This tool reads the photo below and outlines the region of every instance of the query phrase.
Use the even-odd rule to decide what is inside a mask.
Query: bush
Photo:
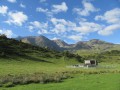
[[[9,82],[7,83],[6,83],[2,86],[5,87],[13,87],[14,86],[13,82]]]
[[[30,74],[22,75],[18,75],[20,76],[14,75],[9,75],[2,77],[0,77],[0,85],[4,87],[12,87],[16,85],[23,85],[33,83],[44,83],[42,84],[53,82],[60,82],[64,79],[65,79],[69,78],[67,74],[62,72],[60,73],[51,74],[39,73]]]
[[[0,39],[7,39],[7,36],[4,34],[0,34]]]

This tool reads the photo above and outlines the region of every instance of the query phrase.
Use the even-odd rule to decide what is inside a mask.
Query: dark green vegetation
[[[52,63],[52,62],[39,59],[36,58],[31,56],[34,54],[37,54],[39,57],[44,58],[55,58],[57,59],[64,58],[64,60],[71,58],[76,59],[76,61],[80,61],[79,62],[81,61],[81,57],[78,55],[67,52],[69,51],[60,52],[52,50],[46,47],[47,48],[37,47],[39,46],[34,46],[30,44],[23,43],[23,42],[12,39],[8,39],[6,36],[2,35],[1,37],[0,35],[0,58],[12,58],[16,56],[19,57],[21,57],[34,60],[36,61],[47,62]]]
[[[25,43],[24,43],[20,40],[18,41],[13,39],[9,39],[5,36],[3,35],[1,36],[0,37],[0,90],[62,90],[60,89],[67,90],[79,90],[81,87],[81,90],[97,90],[95,89],[102,90],[119,90],[120,80],[119,76],[120,74],[120,54],[119,47],[117,47],[112,44],[101,41],[91,40],[93,41],[83,43],[81,42],[76,45],[77,49],[70,49],[73,51],[78,54],[73,54],[67,51],[62,52],[53,50],[45,45],[45,48],[36,46],[35,44],[33,45]],[[99,61],[99,66],[101,67],[87,69],[85,68],[69,68],[65,66],[67,66],[82,63],[84,59],[95,59]],[[64,45],[67,48],[69,48],[65,42],[61,41],[58,41],[60,42],[56,42],[63,48]],[[91,44],[94,49],[96,46],[96,49],[92,50],[90,46],[90,49],[89,47]],[[83,47],[84,49],[76,50]],[[115,82],[111,82],[111,78],[113,81]],[[102,47],[104,46],[102,45],[108,45],[106,46]],[[109,48],[107,49],[104,48]],[[13,87],[11,88],[8,87]]]
[[[54,83],[61,82],[62,82],[63,79],[66,79],[71,77],[67,74],[69,73],[64,72],[60,73],[55,72],[57,73],[51,74],[41,73],[27,74],[13,75],[8,74],[7,76],[1,76],[0,79],[0,86],[3,87],[12,87],[16,85],[24,85],[32,83],[40,83],[44,84],[54,82]]]
[[[82,54],[82,57],[85,59],[83,60],[91,59],[95,59],[100,62],[113,63],[120,63],[120,51],[118,50],[110,50],[112,51],[108,51],[97,53],[92,53],[86,54]],[[86,51],[86,53],[87,53],[87,52]]]

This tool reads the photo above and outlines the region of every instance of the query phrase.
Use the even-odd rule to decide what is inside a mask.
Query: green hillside
[[[78,51],[77,54],[79,54],[83,57],[81,58],[84,58],[84,60],[90,59],[94,59],[100,62],[111,63],[115,63],[119,64],[120,62],[120,50],[111,50],[102,52],[98,51],[100,52],[95,51],[91,51],[83,50],[82,51]]]
[[[81,57],[78,55],[73,54],[68,52],[68,51],[63,52],[59,52],[54,50],[52,50],[48,48],[44,48],[36,46],[34,46],[30,44],[23,43],[23,42],[12,39],[8,39],[7,37],[3,35],[4,36],[0,36],[0,58],[8,59],[8,58],[10,59],[15,58],[19,58],[28,59],[34,61],[45,62],[49,62],[53,63],[54,61],[49,60],[52,59],[56,59],[58,63],[59,62],[61,62],[60,59],[61,61],[64,57],[64,59],[67,63],[67,59],[75,59],[76,62],[80,62],[81,61]]]

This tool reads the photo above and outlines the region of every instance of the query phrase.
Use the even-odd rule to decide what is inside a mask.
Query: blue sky
[[[5,34],[10,38],[20,36],[36,36],[43,35],[49,38],[50,39],[61,39],[69,43],[74,43],[80,41],[84,41],[92,39],[99,39],[114,43],[120,43],[120,39],[119,41],[120,35],[120,0],[0,0],[0,32],[1,34]]]

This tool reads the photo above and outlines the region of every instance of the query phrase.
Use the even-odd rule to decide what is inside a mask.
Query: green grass
[[[1,88],[0,90],[120,90],[120,74],[114,74],[108,73],[110,74],[87,74],[89,75],[79,74],[75,75],[75,78],[68,79],[64,81],[62,83],[58,83],[42,84],[32,84],[28,85],[18,86],[11,88]]]
[[[120,65],[115,63],[101,63],[98,65],[105,66],[110,66],[110,68],[92,68],[88,69],[78,68],[66,68],[66,65],[70,65],[70,63],[66,62],[65,62],[63,58],[59,59],[52,59],[51,61],[55,63],[50,63],[44,62],[34,61],[21,58],[17,58],[17,60],[11,60],[1,59],[0,68],[0,76],[4,76],[9,74],[12,75],[28,74],[32,74],[38,72],[43,72],[47,74],[52,74],[56,72],[60,72],[58,73],[64,72],[68,72],[75,77],[70,79],[64,80],[63,81],[63,82],[58,83],[40,84],[34,84],[22,85],[18,85],[14,87],[10,88],[0,88],[0,90],[63,90],[79,90],[79,88],[81,88],[80,90],[100,90],[119,90],[120,82],[120,78],[119,76],[120,74],[118,73],[120,68]],[[50,59],[51,58],[46,58],[46,60]],[[76,63],[78,62],[73,62]],[[101,73],[103,72],[104,74]],[[95,74],[90,74],[93,73]],[[83,74],[84,73],[86,74]],[[9,83],[8,84],[9,86]]]
[[[15,87],[11,88],[0,88],[0,89],[14,90],[63,90],[79,90],[80,87],[81,89],[82,90],[88,90],[88,88],[92,90],[96,90],[97,87],[98,89],[99,90],[120,90],[116,88],[118,88],[118,84],[120,80],[119,77],[120,74],[115,74],[114,73],[118,73],[120,69],[120,65],[115,62],[99,63],[100,66],[108,66],[111,68],[93,68],[89,69],[79,68],[66,68],[66,66],[74,64],[76,64],[80,63],[73,58],[63,58],[65,57],[57,58],[48,58],[42,57],[37,53],[31,54],[28,55],[36,58],[13,57],[15,58],[1,58],[0,61],[0,76],[13,75],[27,74],[40,73],[45,73],[49,75],[53,74],[57,72],[61,73],[66,72],[70,73],[71,75],[75,75],[74,78],[65,80],[62,81],[64,82],[58,83],[40,84],[33,84],[23,85],[17,84],[17,87],[15,84]],[[4,84],[4,86],[7,86],[11,84],[11,82],[7,82],[9,83]],[[109,86],[110,85],[109,89],[101,89],[101,87],[105,88]],[[111,82],[110,81],[111,78],[113,78],[115,83]],[[103,73],[113,73],[113,74],[101,74]],[[113,89],[112,86],[111,88],[112,84],[114,84]],[[99,82],[103,82],[104,83],[99,83]],[[98,88],[97,85],[100,85]],[[111,58],[114,59],[115,57]],[[86,75],[82,74],[85,73]],[[90,74],[93,73],[95,74]],[[105,79],[107,80],[104,80]]]
[[[37,72],[47,72],[45,73],[49,72],[47,73],[51,72],[49,73],[55,72],[60,70],[58,69],[62,70],[65,69],[61,67],[64,67],[60,64],[61,65],[57,64],[57,65],[53,63],[49,63],[36,61],[27,60],[21,61],[9,60],[3,59],[1,60],[0,61],[0,75],[15,74],[25,74]]]
[[[66,70],[66,65],[76,64],[79,63],[75,58],[67,59],[66,57],[64,60],[64,57],[56,58],[54,57],[50,58],[46,57],[48,58],[41,57],[39,53],[33,53],[35,54],[31,53],[33,54],[29,54],[27,58],[23,57],[19,57],[17,56],[16,58],[16,56],[13,58],[0,58],[0,76],[2,76],[10,74],[14,75],[25,74],[32,74],[38,72],[48,73],[61,72]]]
[[[51,63],[48,62],[34,61],[21,58],[17,58],[17,60],[12,59],[6,60],[8,59],[0,59],[0,76],[8,75],[9,74],[13,75],[26,74],[30,74],[38,72],[48,73],[52,74],[51,73],[59,72],[70,71],[68,72],[73,71],[91,71],[91,69],[74,68],[66,68],[66,66],[74,64],[80,64],[74,60],[70,60],[69,62],[65,61],[64,60],[63,58],[59,59],[54,59],[50,60],[50,58],[43,59],[46,61],[49,59],[49,61],[53,62]],[[107,66],[105,65],[114,66],[113,68],[104,68],[92,69],[97,71],[101,70],[105,71],[105,70],[107,71],[108,70],[112,71],[117,70],[119,70],[120,68],[119,62],[118,64],[114,63],[100,63],[100,65]]]
[[[34,61],[21,58],[16,58],[17,60],[12,59],[14,60],[1,59],[0,62],[0,76],[4,76],[9,74],[13,75],[28,74],[32,74],[36,72],[43,72],[49,74],[51,74],[57,72],[70,72],[73,76],[74,78],[63,80],[63,82],[57,83],[39,84],[34,84],[22,85],[18,85],[14,87],[9,88],[5,88],[1,87],[0,90],[120,90],[120,74],[117,72],[115,71],[119,71],[120,67],[120,65],[116,63],[101,63],[98,65],[105,66],[110,66],[110,68],[93,68],[89,69],[75,68],[66,68],[66,65],[70,65],[70,63],[66,62],[65,62],[63,58],[59,59],[54,59],[50,60],[50,58],[43,59],[47,61],[48,59],[53,62],[55,63],[50,63],[44,62]],[[103,75],[101,72],[105,72]],[[91,73],[95,73],[96,74],[91,74]],[[77,63],[79,62],[75,62],[73,63]],[[108,73],[105,73],[107,72],[108,70]],[[85,74],[82,73],[84,72]],[[100,74],[98,73],[100,72]],[[9,86],[9,83],[8,84]]]

